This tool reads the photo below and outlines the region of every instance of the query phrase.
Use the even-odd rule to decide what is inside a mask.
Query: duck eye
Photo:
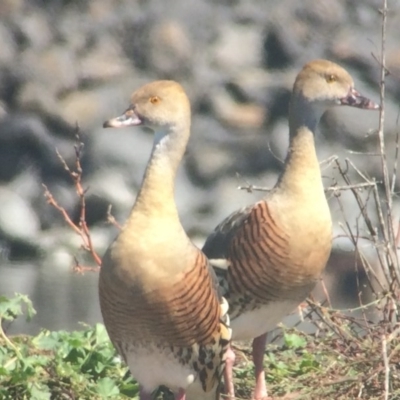
[[[337,78],[336,75],[332,74],[328,74],[327,76],[326,74],[325,80],[326,78],[326,82],[331,83],[335,82],[336,80],[337,82]]]
[[[149,100],[152,104],[156,104],[160,102],[161,101],[159,97],[157,96],[152,96]]]

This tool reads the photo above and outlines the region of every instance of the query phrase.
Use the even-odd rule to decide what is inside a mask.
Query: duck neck
[[[131,219],[138,215],[142,215],[146,218],[152,217],[159,218],[171,217],[176,219],[178,215],[174,198],[174,193],[175,179],[178,167],[185,151],[189,135],[189,126],[173,126],[161,130],[155,131],[154,140],[151,156],[147,166],[141,188],[131,213]]]
[[[311,103],[301,96],[293,96],[291,101],[289,113],[289,121],[290,139],[288,152],[284,166],[284,171],[280,177],[277,187],[289,191],[292,195],[309,196],[315,196],[316,192],[323,194],[323,188],[319,164],[316,153],[315,146],[314,137],[317,125],[324,110],[316,108],[315,104]]]

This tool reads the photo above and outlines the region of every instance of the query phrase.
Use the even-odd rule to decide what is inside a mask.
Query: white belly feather
[[[143,387],[147,392],[151,392],[161,385],[164,385],[174,391],[180,388],[185,389],[196,379],[196,372],[188,365],[182,365],[173,355],[168,349],[159,349],[155,348],[151,349],[143,348],[131,347],[126,351],[127,359],[127,363],[133,376]]]
[[[271,303],[255,310],[243,313],[236,318],[231,320],[232,336],[232,340],[250,340],[274,329],[277,324],[282,321],[283,318],[294,310],[298,306],[299,302],[289,301],[291,302],[281,302]]]

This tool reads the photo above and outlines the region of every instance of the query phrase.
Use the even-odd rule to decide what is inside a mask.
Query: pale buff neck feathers
[[[140,192],[135,202],[134,209],[146,214],[146,216],[159,214],[170,215],[175,218],[177,213],[174,201],[174,183],[176,172],[185,150],[190,133],[191,114],[189,101],[183,89],[176,81],[156,81],[139,88],[131,97],[131,104],[123,115],[105,122],[103,127],[146,126],[153,130],[155,135],[151,158],[147,167]]]
[[[373,110],[379,109],[378,105],[358,93],[354,88],[354,81],[347,71],[335,63],[323,59],[312,61],[306,64],[297,76],[293,88],[289,110],[289,130],[290,142],[287,156],[285,161],[284,172],[279,179],[277,187],[282,187],[295,193],[299,190],[304,194],[311,186],[322,192],[323,188],[320,176],[319,163],[315,152],[314,137],[318,123],[324,112],[328,109],[335,106],[346,105],[359,108]],[[302,174],[302,179],[298,179],[297,172]]]

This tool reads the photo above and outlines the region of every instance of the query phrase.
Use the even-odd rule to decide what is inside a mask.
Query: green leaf
[[[30,395],[30,400],[50,400],[51,398],[51,394],[48,389],[49,388],[46,388],[42,385],[36,385],[32,387]]]
[[[5,296],[0,296],[0,319],[11,320],[15,319],[19,316],[23,314],[23,306],[25,307],[27,315],[27,321],[30,321],[31,319],[36,313],[35,309],[33,307],[31,300],[25,295],[20,294],[16,293],[14,298],[9,298]]]
[[[139,396],[139,384],[130,377],[130,378],[129,382],[123,383],[120,388],[120,392],[126,396],[130,397],[128,398],[133,398]]]
[[[285,345],[289,348],[295,349],[302,348],[306,346],[307,342],[303,337],[296,334],[289,334],[285,333],[284,335],[284,339]]]
[[[107,332],[104,325],[97,323],[95,326],[94,330],[96,339],[96,344],[109,343],[110,340]]]
[[[97,382],[97,392],[101,397],[102,398],[106,398],[115,396],[120,394],[118,387],[115,383],[111,378],[106,377],[101,379]]]
[[[56,333],[52,333],[48,331],[42,331],[37,337],[33,339],[33,343],[40,349],[45,350],[56,350],[59,345],[59,339]]]

